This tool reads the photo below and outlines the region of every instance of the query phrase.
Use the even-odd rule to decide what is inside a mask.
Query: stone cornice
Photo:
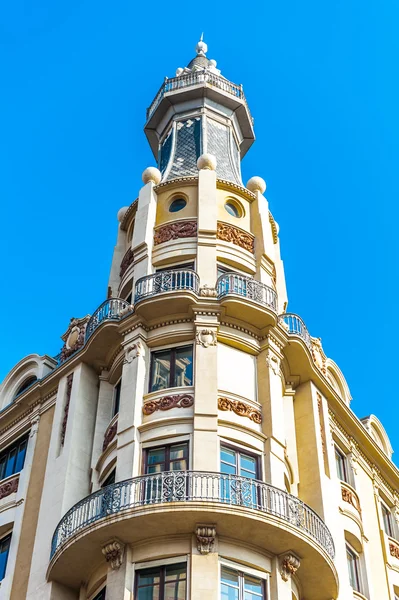
[[[246,188],[230,181],[222,179],[217,179],[217,189],[222,189],[228,191],[236,193],[244,197],[251,202],[252,202],[256,199],[256,195]]]
[[[126,232],[131,216],[136,212],[138,204],[138,198],[133,201],[133,202],[129,207],[126,212],[124,216],[120,225],[120,228]]]

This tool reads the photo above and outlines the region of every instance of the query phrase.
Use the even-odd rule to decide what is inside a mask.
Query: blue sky
[[[374,412],[383,422],[399,457],[396,349],[398,251],[397,247],[399,134],[397,69],[399,39],[397,35],[398,5],[392,0],[377,3],[348,0],[326,3],[314,0],[277,2],[255,1],[244,3],[221,1],[212,4],[120,1],[111,3],[100,0],[16,0],[3,4],[0,19],[0,194],[2,209],[0,245],[3,305],[0,380],[27,353],[57,354],[70,318],[93,312],[106,296],[107,280],[117,229],[116,211],[136,199],[144,168],[155,163],[143,133],[145,111],[166,75],[173,76],[177,67],[188,64],[199,36],[204,30],[210,58],[215,58],[224,75],[236,83],[242,83],[255,121],[256,142],[243,161],[243,180],[258,174],[268,181],[267,195],[274,217],[278,220],[289,295],[289,310],[302,316],[313,336],[321,336],[325,351],[343,370],[354,398],[352,407],[360,417]]]

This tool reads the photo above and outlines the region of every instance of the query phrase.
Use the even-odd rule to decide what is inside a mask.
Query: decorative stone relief
[[[322,403],[322,397],[321,395],[318,391],[316,395],[317,397],[318,412],[319,418],[320,430],[322,449],[323,455],[326,456],[326,445],[325,432],[323,424],[324,424]]]
[[[217,297],[217,290],[214,288],[209,287],[207,284],[203,284],[205,285],[200,288],[200,296],[209,297]]]
[[[218,397],[218,408],[222,411],[232,411],[239,416],[248,418],[259,425],[262,421],[262,417],[261,412],[250,405],[245,403],[241,401],[236,401],[223,397]]]
[[[300,560],[295,554],[291,553],[286,553],[281,559],[281,576],[284,581],[288,581],[290,577],[296,573],[300,566]]]
[[[187,408],[193,406],[194,402],[194,398],[192,395],[184,394],[172,395],[166,396],[156,400],[147,402],[143,406],[143,411],[144,415],[150,415],[159,410],[164,411],[169,410],[173,408]]]
[[[254,254],[254,237],[250,234],[246,232],[241,229],[226,223],[218,221],[217,226],[217,238],[224,241],[230,242]]]
[[[208,348],[210,346],[217,346],[217,334],[215,330],[207,328],[203,328],[205,329],[197,330],[196,335],[196,341],[197,345],[201,345],[205,348]]]
[[[13,493],[17,492],[18,488],[19,480],[19,475],[18,475],[12,479],[7,481],[4,483],[0,485],[0,499],[2,499],[12,494]]]
[[[184,238],[197,237],[197,221],[189,221],[183,220],[175,222],[166,224],[155,231],[154,236],[154,245],[156,245],[172,240]]]
[[[70,323],[66,332],[60,337],[64,341],[64,345],[61,351],[60,358],[60,363],[64,362],[68,358],[77,351],[84,346],[86,326],[90,317],[87,316],[81,319],[71,318]]]
[[[117,570],[122,565],[125,547],[125,544],[116,538],[113,538],[102,547],[102,552],[106,559],[106,561],[110,563],[113,570]]]
[[[325,376],[326,374],[326,356],[323,350],[321,342],[321,338],[315,338],[311,337],[311,351],[313,359],[316,365]]]
[[[61,446],[65,445],[64,444],[67,424],[69,409],[70,400],[72,388],[73,378],[73,372],[67,376],[66,390],[66,394],[64,412],[64,416],[61,428]]]
[[[278,357],[271,353],[266,357],[266,363],[268,367],[272,370],[275,375],[279,375],[280,373],[280,361]]]
[[[390,543],[389,546],[391,556],[392,556],[399,560],[399,548],[396,544]]]
[[[200,553],[204,555],[214,551],[214,547],[216,535],[216,529],[214,525],[198,525],[195,532],[197,540],[197,548]]]
[[[120,267],[120,278],[122,278],[125,273],[130,265],[132,264],[134,260],[134,256],[133,251],[130,247],[125,254],[121,262]]]
[[[112,425],[108,427],[105,433],[104,438],[102,450],[104,452],[115,437],[117,432],[117,428],[118,422],[117,419]]]
[[[133,343],[127,346],[125,350],[125,358],[123,362],[125,364],[130,364],[133,360],[142,355],[143,349],[142,343],[139,339],[136,343]]]
[[[345,487],[341,487],[342,500],[350,504],[361,514],[361,510],[358,498],[357,497],[353,492]]]

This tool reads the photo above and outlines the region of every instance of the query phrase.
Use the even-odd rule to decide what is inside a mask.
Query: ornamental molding
[[[216,530],[215,525],[197,525],[195,533],[197,540],[197,548],[201,555],[205,555],[214,552],[215,541],[216,537]]]
[[[134,259],[134,254],[132,248],[130,247],[125,254],[122,259],[120,266],[120,270],[119,274],[120,278],[122,278],[131,264],[133,263]]]
[[[205,297],[217,298],[217,296],[218,294],[216,289],[214,288],[209,287],[207,284],[204,284],[204,286],[200,287],[200,296]]]
[[[324,424],[323,408],[322,399],[322,395],[318,392],[316,392],[317,403],[319,420],[320,434],[321,438],[322,452],[324,457],[326,457],[326,440]]]
[[[126,231],[128,223],[133,212],[136,212],[138,205],[138,198],[133,201],[133,202],[128,208],[126,212],[120,225],[120,228],[125,231]]]
[[[251,202],[256,199],[256,195],[252,192],[246,188],[240,185],[227,180],[217,178],[217,189],[222,189],[236,192],[247,199]]]
[[[169,241],[178,239],[196,237],[197,235],[197,221],[193,220],[179,220],[159,227],[154,233],[154,244],[155,246]]]
[[[0,499],[2,499],[12,494],[13,493],[17,492],[18,488],[19,480],[19,473],[18,475],[9,480],[5,482],[0,484]]]
[[[112,569],[115,570],[119,569],[122,564],[124,555],[125,548],[125,544],[118,539],[117,538],[113,538],[102,547],[102,552],[105,557],[106,561],[110,563]]]
[[[166,321],[153,325],[147,328],[147,331],[152,331],[161,327],[168,326],[174,324],[188,323],[192,323],[193,319],[188,318],[184,318],[182,319],[178,319]]]
[[[239,228],[234,226],[227,223],[218,221],[217,224],[217,239],[228,242],[232,243],[244,249],[253,254],[255,250],[254,245],[255,241],[253,235]]]
[[[247,334],[253,338],[258,341],[262,341],[262,337],[257,335],[253,332],[248,329],[245,328],[235,324],[224,321],[221,321],[220,325],[230,328],[240,331]]]
[[[102,452],[104,452],[108,447],[112,441],[115,437],[117,432],[118,420],[116,420],[108,426],[106,430],[104,435],[104,439],[102,448]]]
[[[300,566],[300,559],[294,553],[290,552],[285,554],[281,557],[281,563],[280,561],[281,568],[280,572],[281,576],[284,581],[288,581],[293,575],[295,575]]]
[[[202,346],[206,348],[217,345],[217,332],[213,329],[205,328],[203,329],[197,330],[196,335],[196,344]]]
[[[241,401],[231,400],[225,397],[218,397],[218,406],[219,410],[224,411],[231,411],[239,416],[248,418],[257,424],[261,424],[262,420],[261,412],[252,406],[248,404]]]
[[[265,359],[266,364],[276,376],[280,376],[280,359],[274,354],[270,352],[269,352]]]
[[[322,372],[325,377],[327,373],[326,362],[327,358],[323,350],[321,342],[321,338],[317,338],[311,337],[311,352],[313,360],[317,368]]]
[[[137,342],[129,344],[126,348],[125,351],[125,357],[123,361],[123,364],[129,364],[133,362],[133,360],[143,355],[144,348],[140,340],[137,341]]]
[[[177,184],[184,184],[197,183],[198,179],[198,176],[187,176],[185,177],[175,178],[161,183],[155,186],[154,187],[154,191],[158,192],[158,189],[171,186],[175,186]]]
[[[353,491],[343,486],[341,486],[341,490],[342,500],[350,504],[351,505],[361,514],[361,509],[358,497],[357,496]]]
[[[69,412],[69,408],[72,388],[73,380],[73,372],[67,376],[66,387],[65,398],[64,415],[61,428],[61,434],[60,438],[61,442],[61,446],[63,446],[65,441],[66,430]]]
[[[194,396],[189,394],[177,394],[175,395],[170,395],[151,401],[146,402],[143,406],[142,410],[144,415],[150,415],[159,410],[166,411],[175,408],[188,408],[194,405]]]
[[[394,557],[399,560],[399,548],[396,544],[390,543],[389,545],[390,555]]]
[[[64,341],[64,345],[62,348],[60,356],[60,364],[67,360],[70,356],[82,348],[85,342],[85,333],[87,324],[91,316],[88,315],[81,319],[71,318],[70,323],[66,332],[60,337]]]
[[[273,217],[271,212],[269,210],[269,222],[271,225],[273,241],[274,245],[278,243],[278,236],[277,225]]]

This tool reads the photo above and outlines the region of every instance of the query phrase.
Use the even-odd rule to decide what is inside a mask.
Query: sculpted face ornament
[[[125,353],[125,358],[123,362],[125,364],[130,364],[133,360],[142,355],[143,351],[143,347],[140,340],[139,340],[135,343],[131,344],[126,348]]]

